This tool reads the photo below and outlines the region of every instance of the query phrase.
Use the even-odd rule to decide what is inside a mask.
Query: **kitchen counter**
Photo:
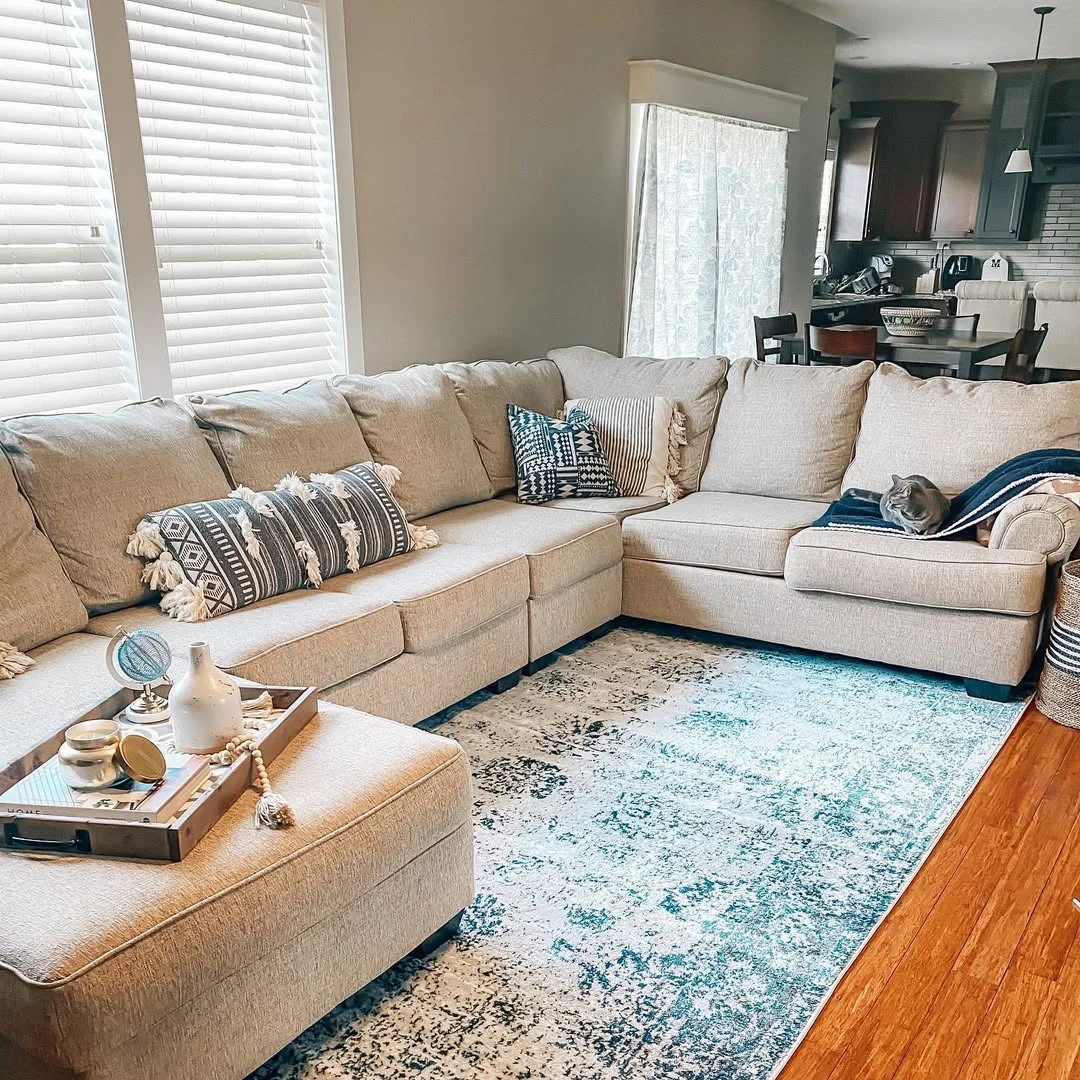
[[[913,304],[920,302],[949,300],[953,299],[954,294],[937,292],[932,294],[901,294],[892,296],[843,293],[831,296],[813,298],[811,302],[811,310],[823,310],[867,304],[896,304],[900,305]]]

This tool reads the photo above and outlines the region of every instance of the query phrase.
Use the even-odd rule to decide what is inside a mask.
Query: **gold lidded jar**
[[[107,719],[92,719],[75,724],[65,732],[65,740],[57,752],[58,766],[63,779],[73,790],[94,791],[114,786],[126,778],[116,752],[120,742],[120,726],[116,721]]]

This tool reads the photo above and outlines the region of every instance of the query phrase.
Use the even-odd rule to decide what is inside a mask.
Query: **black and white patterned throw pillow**
[[[539,504],[558,498],[577,497],[616,497],[619,490],[595,430],[587,414],[580,410],[570,410],[565,420],[550,417],[509,404],[508,415],[516,465],[519,503]]]
[[[147,560],[142,579],[162,594],[161,609],[180,621],[201,621],[303,586],[319,587],[324,580],[415,549],[434,546],[438,538],[430,529],[410,524],[390,490],[400,473],[392,466],[366,462],[329,474],[313,474],[307,482],[294,475],[286,476],[273,491],[259,492],[240,486],[227,498],[175,507],[147,515],[129,540],[128,553]]]

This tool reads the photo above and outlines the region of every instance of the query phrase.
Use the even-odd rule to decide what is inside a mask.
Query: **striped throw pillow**
[[[434,546],[438,539],[432,530],[410,524],[390,490],[400,473],[393,467],[366,461],[331,474],[314,474],[305,482],[294,474],[284,478],[273,491],[257,492],[240,486],[227,498],[183,505],[146,515],[130,538],[127,553],[147,560],[142,579],[162,594],[160,608],[179,621],[201,621],[301,587],[319,588],[324,580],[415,549]]]
[[[662,496],[671,504],[683,494],[675,480],[680,466],[681,449],[686,443],[685,419],[673,400],[660,397],[607,397],[569,400],[565,407],[568,415],[574,408],[586,414],[592,422],[622,496]]]

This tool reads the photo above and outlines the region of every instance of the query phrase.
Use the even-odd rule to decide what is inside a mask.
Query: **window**
[[[110,406],[136,395],[130,328],[120,270],[120,258],[100,102],[85,8],[66,0],[13,0],[0,9],[0,414]]]
[[[0,416],[32,411],[109,407],[142,394],[216,391],[246,386],[277,388],[336,371],[361,370],[357,297],[345,304],[343,281],[356,294],[356,259],[339,0],[108,0],[6,0],[0,8]]]
[[[256,385],[278,387],[343,368],[344,347],[338,274],[334,181],[326,73],[319,7],[293,2],[244,6],[224,0],[128,0],[126,7],[173,388],[178,393]]]
[[[627,353],[653,356],[750,355],[755,347],[751,314],[774,314],[779,305],[787,180],[787,130],[649,103],[643,130],[643,158],[626,349]]]
[[[827,260],[836,164],[837,146],[836,142],[830,142],[827,150],[823,168],[822,188],[819,209],[819,221],[816,240],[815,255],[815,273],[823,273],[828,265]]]

